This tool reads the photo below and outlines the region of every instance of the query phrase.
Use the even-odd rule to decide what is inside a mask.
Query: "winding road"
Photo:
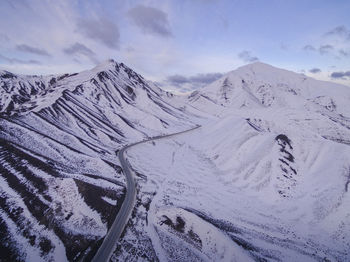
[[[201,126],[197,126],[197,127],[184,131],[168,135],[152,137],[152,138],[142,141],[128,145],[123,148],[118,152],[118,156],[123,172],[126,177],[127,182],[127,186],[126,195],[121,207],[110,229],[106,235],[100,247],[91,261],[96,262],[109,261],[115,249],[121,235],[128,221],[134,207],[135,202],[136,198],[136,185],[133,172],[131,167],[125,157],[124,153],[129,149],[139,144],[161,139],[167,138],[189,132],[195,130]]]

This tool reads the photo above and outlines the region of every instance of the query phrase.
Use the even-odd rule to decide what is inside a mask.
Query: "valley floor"
[[[138,193],[136,207],[119,247],[112,260],[120,261],[127,260],[135,261],[139,259],[153,260],[157,258],[161,261],[284,261],[345,261],[350,259],[349,213],[345,207],[350,205],[350,197],[339,187],[344,181],[330,185],[322,185],[322,178],[313,180],[314,186],[310,186],[309,181],[313,175],[300,173],[296,181],[277,181],[270,167],[280,163],[280,146],[275,134],[257,131],[244,118],[232,117],[216,130],[210,124],[192,132],[167,139],[142,144],[127,151],[127,157],[137,174]],[[219,147],[223,155],[232,152],[232,156],[226,162],[226,170],[219,155],[215,155],[214,143],[225,143]],[[296,156],[294,169],[302,171],[303,155]],[[228,138],[221,135],[219,130],[232,130]],[[298,152],[299,145],[295,142],[293,150]],[[242,159],[246,160],[253,159],[252,163],[242,163]],[[217,136],[208,136],[209,132]],[[213,151],[207,152],[208,147]],[[292,167],[293,163],[287,165]]]

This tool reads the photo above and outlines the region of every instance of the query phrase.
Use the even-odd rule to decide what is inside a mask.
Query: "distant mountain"
[[[241,108],[264,108],[268,107],[275,108],[296,108],[301,109],[310,104],[316,104],[322,106],[330,111],[337,111],[338,113],[350,115],[348,109],[348,100],[350,96],[349,87],[329,82],[321,81],[308,77],[304,75],[281,69],[260,62],[256,62],[239,68],[228,73],[218,80],[207,86],[199,90],[192,93],[189,99],[194,105],[200,106],[201,100],[205,104],[214,104],[226,107]]]
[[[345,86],[329,82],[316,80],[307,76],[278,68],[260,62],[256,62],[239,68],[228,73],[218,80],[207,86],[199,90],[192,93],[188,98],[188,103],[196,109],[213,114],[213,115],[222,116],[236,112],[247,117],[254,118],[256,115],[256,121],[262,121],[259,118],[259,112],[264,112],[265,123],[268,119],[279,117],[279,121],[275,125],[287,127],[290,122],[291,118],[300,118],[298,124],[304,130],[310,130],[326,138],[336,141],[350,144],[350,138],[349,134],[350,126],[350,88]],[[264,128],[273,128],[265,126]]]

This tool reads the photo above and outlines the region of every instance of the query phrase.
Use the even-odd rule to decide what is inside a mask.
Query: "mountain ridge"
[[[63,260],[74,260],[77,256],[88,255],[96,251],[96,243],[102,239],[118,212],[125,194],[125,180],[115,153],[121,148],[132,142],[140,141],[148,137],[182,131],[194,126],[196,121],[187,116],[180,110],[163,99],[163,93],[151,86],[138,74],[123,64],[108,61],[99,67],[76,74],[67,74],[56,76],[24,76],[6,75],[0,78],[1,105],[0,126],[0,209],[2,240],[0,245],[1,255],[24,258],[30,254],[35,254],[35,259],[26,257],[30,260],[40,261],[51,260],[61,256]],[[20,234],[15,232],[20,228]],[[26,249],[22,247],[29,245]]]
[[[204,110],[211,105],[214,107],[232,107],[236,109],[243,107],[251,108],[272,107],[280,108],[284,107],[304,109],[307,104],[318,104],[330,108],[337,109],[339,114],[350,116],[347,106],[347,102],[350,97],[350,88],[343,85],[330,82],[317,80],[307,76],[271,66],[260,62],[256,62],[239,68],[226,74],[221,78],[201,89],[194,91],[188,98],[190,102],[196,107],[196,100],[202,100],[204,103],[198,102],[198,107]]]
[[[0,260],[7,255],[12,258],[33,261],[89,259],[93,256],[119,210],[125,196],[125,176],[116,155],[126,145],[154,137],[190,129],[201,123],[202,127],[181,136],[142,144],[128,151],[127,158],[136,174],[137,192],[134,211],[114,256],[123,260],[141,258],[153,261],[161,257],[189,259],[209,258],[217,260],[223,257],[230,259],[236,254],[247,259],[286,261],[303,260],[344,260],[349,257],[347,251],[350,228],[346,219],[350,215],[346,208],[348,202],[350,126],[349,107],[350,95],[347,88],[306,78],[305,76],[260,63],[249,65],[230,72],[220,79],[188,96],[178,97],[162,90],[122,63],[108,60],[92,69],[73,74],[41,76],[22,76],[2,71],[0,75],[0,207]],[[219,243],[222,249],[218,250],[215,243]],[[207,228],[211,234],[205,232],[200,229]]]

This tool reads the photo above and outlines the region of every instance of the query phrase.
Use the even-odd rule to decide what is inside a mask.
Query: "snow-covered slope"
[[[311,106],[318,105],[330,111],[334,111],[345,116],[350,116],[348,104],[350,97],[349,87],[329,82],[321,81],[313,79],[304,75],[281,69],[260,62],[256,62],[239,68],[228,73],[218,80],[207,86],[199,90],[192,93],[189,98],[191,103],[206,110],[211,110],[217,106],[240,109],[238,108],[293,108],[304,109]],[[206,106],[211,104],[215,104],[212,106]]]
[[[350,212],[348,208],[350,201],[349,189],[350,179],[350,87],[314,80],[305,76],[260,63],[255,63],[231,72],[221,79],[189,96],[187,106],[216,116],[196,130],[178,137],[141,145],[130,150],[128,154],[131,163],[139,175],[138,183],[140,187],[136,215],[122,242],[122,248],[116,252],[116,257],[128,260],[134,255],[127,248],[132,244],[142,256],[157,256],[164,260],[219,261],[248,261],[252,259],[259,261],[348,261],[350,257]],[[150,245],[154,247],[153,253],[149,251]]]
[[[178,258],[183,261],[187,259],[193,261],[248,261],[252,259],[259,261],[348,261],[350,257],[350,211],[348,207],[350,203],[349,185],[350,181],[350,146],[330,141],[320,137],[306,138],[293,131],[294,126],[284,133],[256,129],[244,118],[237,116],[231,116],[203,125],[200,129],[179,137],[133,148],[129,153],[132,165],[140,175],[138,182],[141,186],[137,215],[133,221],[133,226],[126,232],[124,247],[138,239],[145,241],[150,238],[158,256],[169,259]],[[131,254],[124,249],[125,253],[116,253],[123,258],[129,259]],[[215,243],[216,248],[212,245],[209,253],[207,243]],[[137,249],[144,252],[143,245],[138,244]],[[212,226],[209,232],[207,222]],[[227,244],[227,236],[232,244]],[[151,159],[160,159],[153,163]],[[239,258],[232,255],[233,251]]]
[[[312,133],[334,141],[350,144],[350,88],[342,85],[313,79],[304,75],[273,67],[263,63],[257,62],[240,68],[227,74],[220,79],[198,91],[193,92],[188,98],[188,103],[196,109],[221,117],[228,115],[236,114],[249,118],[251,122],[263,129],[269,130],[274,129],[278,132],[283,132],[284,129],[290,129],[291,125],[298,128],[300,132],[306,135]]]
[[[260,63],[255,63],[230,72],[222,78],[187,97],[178,97],[163,91],[123,64],[108,61],[92,69],[78,74],[55,76],[18,76],[5,71],[0,71],[0,259],[33,261],[90,259],[96,250],[119,209],[125,195],[125,180],[115,154],[122,146],[149,137],[189,129],[198,124],[203,126],[184,134],[135,146],[125,153],[137,176],[137,199],[134,211],[112,260],[187,261],[350,261],[350,199],[349,195],[350,173],[350,87],[315,80],[305,76]]]
[[[182,111],[167,102],[170,95],[158,88],[149,84],[145,79],[126,66],[109,60],[93,69],[76,74],[56,76],[20,76],[2,71],[0,75],[0,175],[1,256],[35,261],[55,259],[64,260],[74,260],[93,253],[112,222],[122,202],[125,191],[125,182],[116,157],[119,148],[131,142],[139,141],[151,136],[185,130],[195,125]]]

